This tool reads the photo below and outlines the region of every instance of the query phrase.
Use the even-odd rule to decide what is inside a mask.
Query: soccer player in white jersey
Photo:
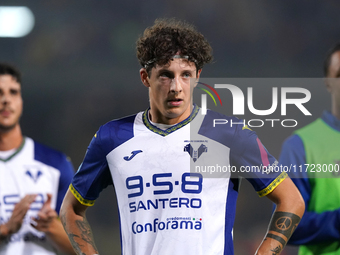
[[[73,166],[64,154],[34,141],[30,137],[23,137],[19,122],[23,108],[23,102],[21,92],[21,75],[17,69],[9,65],[0,63],[0,255],[48,255],[57,254],[58,250],[70,254],[75,254],[58,216],[62,200],[74,173]]]
[[[104,125],[97,131],[88,148],[84,160],[76,174],[64,199],[61,211],[61,220],[74,248],[78,254],[92,255],[98,253],[85,213],[88,207],[93,205],[102,189],[113,184],[116,190],[120,219],[122,255],[212,255],[233,254],[232,230],[234,222],[239,179],[227,174],[222,178],[203,178],[202,173],[190,171],[190,164],[200,164],[213,158],[215,163],[221,166],[232,166],[236,168],[255,166],[274,166],[278,163],[267,151],[253,131],[240,125],[229,127],[212,127],[212,119],[217,118],[228,118],[237,123],[236,118],[209,111],[204,116],[197,105],[193,105],[192,98],[193,88],[190,84],[190,79],[199,78],[204,64],[210,62],[212,58],[210,46],[204,37],[191,24],[173,19],[156,20],[152,27],[147,28],[137,42],[137,56],[142,67],[140,71],[141,82],[149,89],[150,108],[143,112],[120,119],[111,121]],[[279,254],[303,215],[304,205],[301,195],[286,174],[272,171],[268,174],[258,173],[246,176],[260,196],[266,196],[277,204],[267,233],[259,233],[265,237],[255,254]]]

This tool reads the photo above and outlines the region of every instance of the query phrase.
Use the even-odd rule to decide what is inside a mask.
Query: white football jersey
[[[74,173],[72,165],[65,155],[57,151],[33,141],[31,138],[25,137],[23,143],[20,148],[11,155],[5,159],[0,159],[0,224],[6,223],[10,218],[15,205],[27,194],[37,194],[36,200],[32,203],[24,219],[22,226],[19,231],[0,243],[0,255],[45,255],[56,254],[56,252],[43,233],[38,231],[31,226],[31,218],[36,216],[47,198],[47,193],[52,194],[52,201],[51,205],[58,213],[64,196],[71,181]]]
[[[190,116],[185,120],[165,130],[160,129],[150,123],[147,111],[121,119],[112,121],[101,127],[92,140],[83,162],[70,185],[70,190],[81,203],[89,206],[93,205],[101,190],[110,184],[114,184],[118,201],[121,232],[122,254],[127,255],[212,255],[233,254],[232,232],[235,216],[236,200],[238,192],[240,172],[226,171],[227,167],[234,166],[236,170],[244,166],[266,166],[275,164],[275,160],[267,151],[261,143],[254,132],[242,125],[213,127],[213,120],[224,118],[238,120],[210,111],[205,115],[199,114],[199,108],[195,106]],[[285,174],[275,173],[265,174],[261,172],[244,174],[261,196],[268,194],[285,178]]]

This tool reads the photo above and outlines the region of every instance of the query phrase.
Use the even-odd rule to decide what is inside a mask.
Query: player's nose
[[[3,104],[7,104],[9,102],[9,98],[6,94],[2,94],[1,96],[0,94],[0,102]]]
[[[170,86],[170,92],[178,93],[182,91],[182,86],[181,81],[179,77],[176,77],[172,79]]]

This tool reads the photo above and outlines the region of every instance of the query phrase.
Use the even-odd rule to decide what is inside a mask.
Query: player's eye
[[[168,72],[163,72],[159,74],[159,79],[161,83],[168,85],[170,83],[173,78],[173,74]]]
[[[19,93],[19,91],[14,89],[11,89],[10,92],[11,95],[18,95]]]
[[[161,72],[159,76],[162,78],[167,78],[172,79],[173,77],[173,75],[168,72],[162,72],[162,74]]]
[[[193,75],[189,72],[187,72],[183,74],[183,77],[186,78],[191,78],[192,76]]]

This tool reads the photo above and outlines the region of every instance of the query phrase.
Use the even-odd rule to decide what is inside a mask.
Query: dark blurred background
[[[202,74],[203,77],[229,77],[242,78],[262,77],[267,78],[304,77],[322,77],[322,64],[326,51],[340,39],[340,2],[335,0],[323,1],[312,0],[292,1],[211,0],[163,1],[150,0],[138,1],[110,1],[34,0],[30,1],[18,0],[0,0],[0,6],[28,6],[35,16],[35,24],[33,30],[27,36],[19,38],[0,38],[0,61],[14,64],[23,72],[23,80],[24,114],[21,121],[24,134],[64,152],[71,157],[76,169],[81,162],[88,144],[99,126],[112,119],[135,113],[148,107],[147,89],[141,84],[138,71],[140,67],[135,56],[135,41],[147,26],[151,26],[157,17],[177,17],[193,23],[206,37],[214,49],[214,63],[206,66]],[[265,233],[273,206],[267,198],[259,198],[247,181],[243,181],[238,204],[234,234],[236,255],[253,254]],[[94,207],[88,210],[88,217],[93,229],[97,245],[101,254],[120,254],[120,247],[118,217],[114,189],[111,187],[104,191]],[[278,158],[282,142],[293,130],[263,129],[255,129],[268,150]],[[302,121],[297,128],[319,116],[323,109],[329,108],[328,95],[320,79],[319,92],[312,94],[316,110],[311,117]],[[296,254],[296,248],[287,248],[284,254]]]

